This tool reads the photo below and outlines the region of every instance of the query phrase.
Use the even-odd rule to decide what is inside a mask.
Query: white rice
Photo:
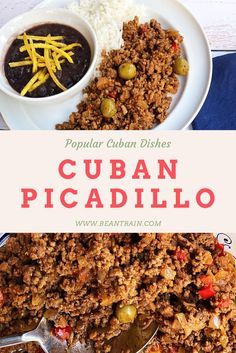
[[[123,23],[133,19],[135,16],[142,17],[145,13],[145,6],[134,4],[133,0],[81,0],[78,2],[73,2],[67,7],[88,21],[95,31],[98,39],[99,57],[99,63],[101,58],[101,51],[105,49],[107,51],[115,49],[120,49],[123,43],[122,35]]]

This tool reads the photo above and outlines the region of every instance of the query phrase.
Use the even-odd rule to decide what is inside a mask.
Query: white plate
[[[168,117],[165,122],[159,125],[156,130],[181,130],[186,128],[193,120],[199,111],[203,104],[207,95],[210,86],[212,71],[212,60],[210,51],[207,40],[203,31],[198,23],[189,11],[177,0],[138,0],[133,0],[137,3],[141,4],[145,3],[148,16],[141,19],[141,22],[155,18],[161,23],[164,28],[172,27],[178,29],[184,37],[184,51],[190,65],[190,72],[187,79],[181,79],[180,88],[172,103]],[[19,130],[30,130],[34,129],[49,130],[54,129],[56,124],[67,120],[71,112],[76,110],[76,106],[81,98],[81,95],[60,105],[54,106],[44,106],[37,108],[24,105],[8,97],[4,93],[0,92],[0,110],[6,122],[10,129]],[[66,7],[72,0],[45,0],[36,8],[57,7]]]

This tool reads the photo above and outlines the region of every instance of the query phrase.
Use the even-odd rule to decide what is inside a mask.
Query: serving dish
[[[208,336],[212,336],[212,348],[225,347],[220,351],[230,353],[235,343],[233,334],[236,334],[235,307],[235,278],[236,274],[235,259],[223,248],[232,245],[229,235],[217,233],[218,241],[225,241],[225,246],[215,241],[213,234],[180,234],[67,234],[63,233],[41,234],[31,234],[14,234],[5,250],[1,251],[0,304],[4,306],[0,316],[3,335],[14,333],[17,327],[31,327],[42,315],[48,319],[54,327],[52,333],[73,344],[84,339],[95,343],[94,349],[97,353],[110,352],[110,344],[107,340],[121,332],[125,332],[138,314],[148,325],[154,316],[161,326],[155,342],[151,346],[147,353],[163,351],[168,352],[194,352],[188,348],[200,348],[207,353],[209,346]],[[13,318],[15,325],[9,324],[7,317]],[[33,347],[29,347],[29,352],[34,353]],[[203,337],[200,344],[198,337]],[[16,308],[19,317],[15,316]],[[169,332],[171,326],[174,332]]]
[[[186,8],[182,4],[175,0],[167,0],[164,2],[160,0],[153,1],[149,0],[144,2],[147,9],[147,15],[139,20],[142,22],[155,18],[159,21],[164,28],[170,27],[177,28],[184,37],[184,45],[183,50],[189,62],[191,69],[187,78],[181,78],[179,91],[174,98],[170,109],[168,118],[161,124],[155,128],[159,130],[178,130],[186,128],[192,121],[200,109],[205,99],[209,89],[212,71],[211,54],[205,35],[198,23]],[[0,97],[1,111],[8,126],[12,129],[36,129],[49,130],[54,129],[56,123],[60,123],[66,120],[71,112],[76,110],[76,106],[83,96],[79,95],[70,100],[54,105],[41,105],[39,109],[14,101],[1,92]],[[71,2],[67,0],[48,0],[41,3],[37,8],[52,8],[65,7]],[[134,0],[138,4],[143,4],[143,0]]]
[[[236,259],[236,234],[228,233],[221,233],[223,232],[215,234],[215,235],[219,243],[224,245],[226,251],[228,251],[233,254]],[[4,245],[6,242],[9,236],[9,234],[7,233],[0,233],[0,247]]]
[[[26,32],[33,27],[35,27],[44,23],[57,23],[63,25],[69,26],[80,32],[86,39],[90,48],[91,54],[90,64],[88,70],[79,82],[67,90],[58,94],[49,97],[37,98],[31,98],[22,96],[11,87],[5,76],[3,64],[0,67],[0,89],[15,102],[23,103],[21,104],[26,105],[30,104],[36,110],[43,105],[56,105],[66,101],[67,103],[75,96],[84,89],[92,77],[95,67],[97,59],[97,43],[96,36],[91,26],[83,19],[67,9],[60,8],[58,9],[37,9],[24,14],[17,17],[11,21],[0,30],[0,62],[3,63],[7,52],[10,42],[20,34]]]

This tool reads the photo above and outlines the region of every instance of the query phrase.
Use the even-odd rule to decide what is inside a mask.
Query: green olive
[[[174,66],[174,72],[179,75],[184,76],[186,76],[188,74],[189,70],[189,62],[188,64],[187,60],[182,57],[178,57],[175,61]]]
[[[112,99],[106,98],[102,100],[101,107],[100,107],[102,115],[106,118],[112,118],[117,112],[116,104],[115,103]]]
[[[130,63],[123,63],[123,64],[119,66],[119,74],[120,78],[127,80],[133,79],[136,75],[137,73],[136,66],[134,64]]]
[[[118,320],[122,323],[132,323],[135,319],[137,316],[137,310],[135,306],[131,305],[128,305],[121,307],[119,304],[116,309],[116,316]]]

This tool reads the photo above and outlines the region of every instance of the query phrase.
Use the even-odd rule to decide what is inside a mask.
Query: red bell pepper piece
[[[63,341],[67,340],[68,339],[69,339],[71,332],[71,330],[70,326],[67,326],[63,328],[61,327],[55,327],[53,330],[53,335],[54,335],[59,339]]]
[[[209,286],[212,286],[213,284],[213,278],[211,276],[207,275],[201,275],[200,278],[200,280],[204,287],[205,288]]]
[[[172,47],[173,50],[176,51],[179,49],[179,45],[175,42],[173,42]]]
[[[186,261],[187,259],[187,255],[185,251],[180,249],[181,250],[176,250],[175,253],[176,258],[180,261]]]
[[[216,292],[213,288],[212,285],[210,285],[198,291],[198,293],[201,298],[202,299],[206,300],[211,298],[215,296]]]
[[[232,301],[232,300],[228,298],[229,299],[222,299],[218,300],[217,305],[218,308],[227,308],[231,305]]]
[[[224,249],[224,245],[219,243],[216,244],[216,249],[219,250],[219,256],[225,256],[226,254]]]
[[[117,94],[114,90],[113,92],[109,92],[108,96],[115,99],[117,96]]]
[[[142,34],[146,32],[147,30],[147,26],[145,25],[141,25],[139,30],[140,34]]]

